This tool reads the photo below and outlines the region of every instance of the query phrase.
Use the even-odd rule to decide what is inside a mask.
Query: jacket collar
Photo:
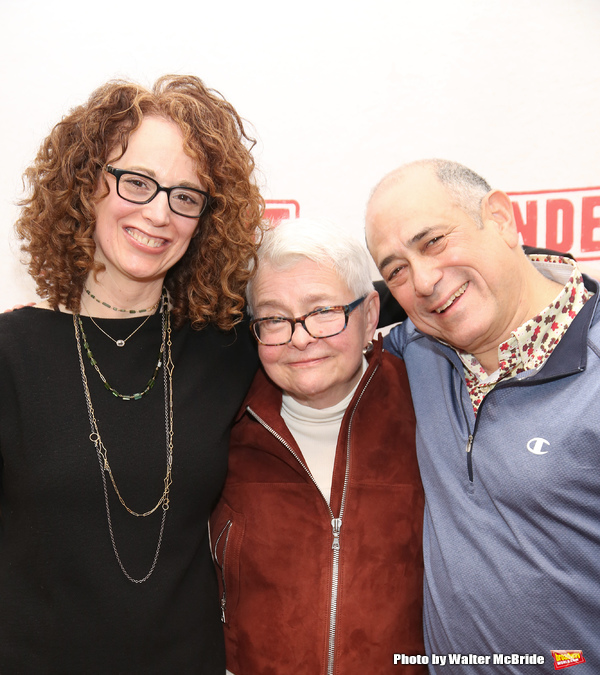
[[[587,340],[591,326],[600,318],[597,312],[597,307],[599,300],[599,283],[584,274],[584,281],[586,289],[594,293],[575,317],[571,325],[550,356],[547,362],[534,377],[545,380],[576,373],[585,370],[587,363]]]

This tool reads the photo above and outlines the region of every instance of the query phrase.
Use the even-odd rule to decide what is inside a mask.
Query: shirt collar
[[[539,314],[518,327],[505,342],[499,345],[498,351],[499,367],[495,372],[488,375],[475,356],[461,350],[455,349],[464,366],[466,382],[476,411],[487,392],[499,381],[526,371],[535,371],[542,367],[571,324],[574,318],[592,294],[585,289],[582,275],[576,264],[572,259],[560,256],[541,255],[537,254],[528,256],[538,270],[547,277],[563,284],[563,288],[554,300]]]

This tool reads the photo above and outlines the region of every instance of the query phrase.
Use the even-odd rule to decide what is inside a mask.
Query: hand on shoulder
[[[4,312],[5,313],[20,309],[27,306],[36,306],[36,303],[34,302],[29,302],[31,303],[23,304],[19,304],[15,305],[11,308],[5,309]],[[37,306],[40,306],[44,304],[45,303],[40,303]]]

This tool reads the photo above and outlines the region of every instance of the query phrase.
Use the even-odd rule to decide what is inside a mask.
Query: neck
[[[499,368],[498,347],[509,338],[512,333],[525,323],[539,314],[551,304],[561,292],[563,288],[561,284],[546,277],[537,270],[527,258],[522,281],[522,292],[512,320],[508,324],[500,339],[495,340],[489,348],[485,348],[473,354],[488,374],[495,372]]]
[[[132,316],[141,310],[149,310],[143,314],[153,313],[155,309],[150,310],[160,301],[163,279],[147,282],[116,283],[104,274],[95,279],[93,274],[90,274],[87,279],[84,291],[82,295],[81,313],[103,318],[114,318]],[[127,310],[122,312],[117,310]]]

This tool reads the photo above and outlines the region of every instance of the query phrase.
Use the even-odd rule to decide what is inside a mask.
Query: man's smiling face
[[[488,197],[484,198],[481,225],[457,204],[429,167],[414,167],[397,179],[386,180],[376,191],[367,209],[367,244],[376,264],[393,295],[421,331],[456,347],[475,354],[498,344],[514,322],[516,306],[520,294],[512,270],[514,265],[512,251],[515,241],[513,230],[507,231],[496,223]]]

